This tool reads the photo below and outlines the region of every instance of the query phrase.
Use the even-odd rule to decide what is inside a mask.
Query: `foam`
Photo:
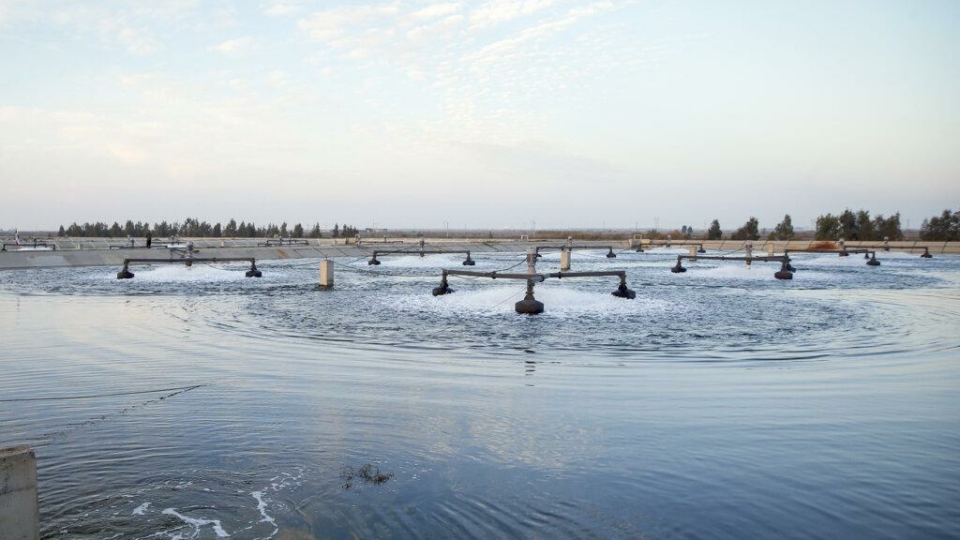
[[[378,256],[381,266],[395,268],[447,268],[461,265],[467,254],[428,254],[421,258],[419,255],[382,255]]]
[[[199,534],[202,527],[208,525],[212,525],[213,532],[220,538],[229,537],[229,534],[222,528],[220,520],[191,518],[178,513],[174,508],[167,508],[162,511],[162,514],[176,517],[194,528],[194,533],[190,538],[196,538]]]
[[[738,264],[726,264],[713,267],[699,267],[695,264],[688,264],[686,273],[672,275],[679,277],[686,277],[690,279],[697,279],[753,281],[775,281],[774,275],[780,268],[779,263],[754,263],[749,269],[744,263]],[[833,274],[803,270],[794,273],[793,281],[836,281],[839,277]]]
[[[149,507],[151,503],[149,502],[145,502],[133,510],[131,515],[144,515],[144,513]]]
[[[229,270],[198,263],[194,263],[193,267],[188,267],[183,264],[176,263],[168,265],[144,268],[139,271],[134,266],[131,270],[135,273],[135,281],[156,283],[165,282],[218,282],[241,281],[246,280],[245,274],[247,267],[239,267]]]
[[[275,535],[279,530],[276,522],[274,518],[268,514],[266,512],[267,505],[263,498],[263,491],[255,491],[250,493],[252,497],[258,501],[257,509],[260,512],[261,518],[258,523],[269,523],[275,528],[271,536]]]
[[[513,287],[498,285],[477,290],[457,291],[452,294],[435,297],[421,294],[386,297],[382,301],[388,308],[400,311],[416,313],[431,313],[446,317],[467,315],[476,316],[499,316],[515,313],[514,304],[523,298],[526,285],[519,279]],[[634,314],[645,314],[666,310],[667,302],[640,298],[632,300],[613,297],[610,293],[617,287],[616,281],[609,283],[597,284],[595,291],[568,289],[569,284],[538,285],[535,289],[535,297],[546,305],[544,314],[560,318],[572,318],[590,315],[613,317]],[[457,282],[451,282],[451,288],[457,289]]]

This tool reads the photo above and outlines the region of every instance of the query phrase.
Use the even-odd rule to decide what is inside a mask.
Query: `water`
[[[636,301],[613,298],[616,278],[550,281],[536,288],[548,311],[537,318],[512,313],[525,288],[519,281],[451,279],[454,295],[432,297],[442,267],[460,269],[460,256],[383,257],[381,267],[369,268],[363,260],[338,259],[335,290],[316,291],[317,261],[263,261],[263,279],[245,279],[242,266],[134,267],[135,280],[116,281],[116,268],[59,269],[0,273],[0,325],[4,330],[0,360],[0,445],[30,443],[38,455],[43,538],[74,539],[550,538],[959,538],[960,514],[960,258],[881,254],[883,266],[871,269],[861,258],[797,254],[793,282],[773,280],[774,264],[691,262],[687,274],[670,274],[675,252],[657,250],[606,260],[603,251],[573,253],[574,270],[625,269]],[[521,254],[478,255],[476,270],[499,270],[522,262]],[[539,267],[555,271],[560,258],[547,254]],[[360,477],[363,467],[383,475],[379,482]]]

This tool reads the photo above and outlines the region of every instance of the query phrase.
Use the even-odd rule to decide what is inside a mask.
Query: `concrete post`
[[[536,274],[536,268],[537,250],[533,247],[529,247],[527,250],[527,274]]]
[[[562,249],[560,255],[560,271],[569,271],[571,267],[571,250],[567,249]]]
[[[36,459],[33,451],[24,445],[11,448],[0,449],[0,536],[5,540],[39,540],[39,520],[36,465]]]
[[[319,262],[319,288],[324,290],[333,288],[334,284],[334,264],[332,260],[325,259]]]
[[[768,241],[767,244],[767,252],[768,256],[773,256],[774,254],[774,244],[772,241]]]
[[[696,259],[697,255],[697,251],[696,246],[689,246],[689,257],[692,259]]]

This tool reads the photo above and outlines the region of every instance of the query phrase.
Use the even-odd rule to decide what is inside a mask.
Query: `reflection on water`
[[[0,274],[0,324],[4,329],[0,382],[0,444],[29,443],[38,451],[44,538],[278,538],[855,538],[955,538],[960,496],[958,325],[960,316],[960,258],[883,254],[881,268],[869,268],[858,258],[797,254],[793,282],[774,281],[775,265],[692,262],[686,275],[668,272],[676,254],[627,252],[610,261],[600,252],[574,252],[574,270],[625,269],[637,300],[614,299],[615,279],[549,281],[536,289],[548,312],[538,317],[517,316],[512,309],[524,290],[519,282],[453,279],[454,295],[432,297],[442,267],[459,268],[460,256],[386,257],[377,269],[355,259],[338,260],[336,289],[316,291],[317,261],[262,262],[263,279],[244,279],[242,264],[134,268],[136,279],[118,282],[113,268],[43,270]],[[500,270],[522,261],[522,254],[476,256],[478,270]],[[384,481],[363,481],[360,470],[380,470]],[[554,268],[559,258],[547,253],[540,266]]]

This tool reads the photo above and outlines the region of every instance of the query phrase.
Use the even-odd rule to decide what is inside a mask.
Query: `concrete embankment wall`
[[[140,247],[135,249],[104,249],[12,250],[0,252],[0,270],[93,266],[115,266],[119,269],[127,258],[167,260],[173,258],[180,258],[184,252],[181,248],[175,251],[162,247],[147,249]],[[351,244],[296,245],[290,246],[250,246],[226,244],[222,247],[199,242],[193,256],[200,258],[254,258],[258,261],[342,257],[370,257],[374,251],[395,250],[408,250],[415,254],[419,248],[418,243],[392,244],[363,243],[359,246]],[[473,253],[490,252],[523,252],[527,245],[514,242],[462,242],[440,241],[424,245],[424,250],[469,251]],[[611,245],[608,241],[602,245]]]
[[[195,243],[197,251],[194,256],[208,258],[254,258],[258,261],[343,257],[368,257],[376,250],[408,250],[415,253],[419,248],[419,242],[409,239],[384,242],[364,242],[360,245],[340,243],[325,240],[309,245],[257,246],[249,239],[235,240],[199,239]],[[0,270],[92,266],[114,266],[120,269],[125,258],[152,258],[164,260],[181,257],[182,251],[172,251],[164,247],[127,249],[105,246],[98,249],[69,249],[74,243],[67,240],[57,243],[61,247],[54,251],[12,249],[0,252]],[[567,240],[538,240],[528,241],[441,239],[427,239],[424,249],[431,250],[486,252],[523,252],[530,246],[563,245]],[[928,247],[931,254],[960,254],[960,242],[939,242],[908,241],[889,243],[890,250],[920,254]],[[738,251],[743,249],[745,242],[729,240],[706,241],[692,240],[673,240],[670,244],[673,248],[700,244],[709,251]],[[604,249],[609,246],[616,250],[628,249],[642,242],[645,248],[663,246],[666,242],[635,239],[627,241],[574,241],[575,245]],[[808,241],[771,241],[759,240],[753,242],[755,254],[760,255],[772,246],[774,253],[782,253],[786,249],[807,249],[812,243]],[[883,242],[854,242],[845,243],[847,248],[868,248],[883,252]]]

